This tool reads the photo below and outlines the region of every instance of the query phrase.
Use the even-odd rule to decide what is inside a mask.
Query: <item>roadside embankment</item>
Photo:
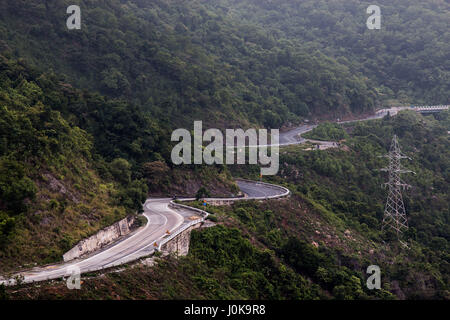
[[[128,235],[131,231],[135,222],[135,216],[129,216],[101,230],[95,234],[88,238],[82,240],[74,247],[63,255],[64,262],[72,260],[86,254],[96,251],[118,239],[120,237]]]

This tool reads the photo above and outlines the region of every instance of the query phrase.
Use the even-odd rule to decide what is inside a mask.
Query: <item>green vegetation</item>
[[[190,249],[192,258],[201,260],[209,269],[208,277],[196,277],[199,286],[206,286],[202,289],[208,289],[208,285],[215,284],[209,277],[221,274],[225,276],[223,284],[217,284],[215,291],[223,286],[232,288],[238,295],[237,297],[253,299],[312,299],[318,296],[317,289],[300,276],[276,261],[274,253],[268,250],[256,249],[247,239],[243,238],[237,229],[230,229],[219,226],[199,232],[193,232],[192,237],[192,245]]]
[[[63,101],[66,95],[65,86],[19,62],[14,62],[0,55],[0,243],[0,258],[2,270],[27,262],[47,262],[59,260],[62,253],[84,237],[126,215],[142,210],[142,204],[147,195],[147,186],[144,180],[132,178],[131,166],[126,159],[115,159],[110,163],[102,157],[91,135],[73,123],[75,115],[64,109],[64,104],[57,103]],[[77,98],[81,105],[84,101],[81,94]],[[85,113],[84,121],[89,119]]]
[[[383,278],[383,289],[379,291],[369,291],[365,285],[366,276],[365,269],[376,257],[368,252],[376,248],[372,242],[352,230],[352,236],[348,236],[349,231],[347,226],[340,219],[329,221],[328,212],[325,214],[314,207],[306,197],[296,194],[291,199],[260,203],[252,201],[235,202],[231,207],[207,207],[208,211],[214,214],[218,221],[232,227],[240,228],[255,245],[273,253],[276,258],[296,273],[309,280],[320,294],[320,299],[394,299],[395,295],[391,293],[386,288],[390,286],[387,280]],[[196,245],[207,246],[204,241]],[[214,248],[217,252],[220,248],[217,244]],[[352,238],[356,237],[356,243]]]
[[[255,30],[264,29],[269,38],[289,42],[292,46],[304,49],[310,54],[320,51],[333,58],[353,74],[362,74],[369,79],[369,87],[376,88],[377,97],[387,103],[436,104],[449,103],[450,80],[450,70],[449,65],[450,35],[447,30],[450,20],[450,4],[446,1],[401,0],[395,1],[378,1],[376,5],[380,6],[382,19],[380,30],[369,30],[366,26],[366,21],[369,16],[365,10],[374,3],[370,1],[352,0],[329,1],[325,0],[304,0],[300,1],[286,0],[275,1],[263,0],[215,0],[206,2],[223,16],[229,16]],[[330,74],[327,78],[332,81],[335,77]],[[325,94],[330,97],[330,91]]]
[[[302,137],[310,139],[330,141],[339,141],[345,139],[349,137],[343,128],[339,124],[326,122],[320,124],[315,128],[313,130],[302,135]]]
[[[310,52],[288,39],[269,34],[264,28],[243,23],[206,2],[166,0],[146,1],[114,1],[102,2],[55,0],[44,2],[37,0],[11,2],[3,0],[0,4],[0,34],[5,52],[27,60],[34,65],[51,69],[68,82],[116,98],[120,97],[132,102],[159,120],[158,128],[192,125],[192,119],[207,120],[205,125],[223,128],[235,123],[244,126],[254,124],[277,128],[285,122],[311,115],[356,113],[373,110],[377,95],[365,79],[344,65],[318,51]],[[68,4],[81,4],[83,18],[81,30],[69,31],[64,24]],[[137,145],[148,142],[143,139],[137,141]],[[21,23],[25,15],[29,17],[26,23]]]
[[[207,180],[213,187],[214,194],[222,194],[236,189],[226,168],[197,168],[193,170],[188,166],[170,170],[160,154],[169,154],[168,144],[163,143],[158,129],[154,128],[152,120],[135,107],[124,102],[77,90],[59,81],[54,75],[42,73],[20,61],[14,61],[0,55],[0,262],[0,267],[3,271],[28,262],[52,262],[60,260],[62,254],[77,242],[127,215],[142,211],[142,204],[150,191],[159,190],[169,192],[175,188],[191,184],[188,179]],[[183,194],[195,194],[196,190],[176,190]]]
[[[374,31],[365,27],[367,1],[345,0],[308,0],[300,1],[234,0],[190,1],[168,0],[121,0],[99,1],[75,0],[0,0],[0,271],[56,261],[79,240],[128,215],[142,210],[142,203],[148,195],[188,195],[197,197],[238,194],[231,175],[258,179],[259,166],[172,166],[170,132],[177,127],[191,128],[193,120],[204,120],[204,128],[257,127],[277,128],[309,118],[328,120],[372,112],[378,106],[394,104],[440,104],[449,102],[449,6],[448,2],[411,0],[381,1],[382,29]],[[449,136],[450,120],[448,112],[424,117],[408,111],[391,118],[342,126],[331,123],[323,123],[304,137],[321,140],[346,141],[338,148],[325,151],[305,151],[301,145],[280,150],[280,173],[270,181],[288,186],[294,193],[288,200],[238,203],[225,207],[207,207],[213,214],[209,219],[221,225],[192,233],[191,254],[178,260],[164,257],[154,269],[140,267],[86,281],[86,291],[69,291],[61,284],[54,292],[52,285],[12,293],[0,286],[0,299],[8,297],[94,298],[303,299],[334,298],[338,299],[449,298]],[[386,153],[393,134],[398,134],[403,151],[413,159],[404,165],[418,174],[403,178],[415,187],[404,195],[409,218],[409,250],[400,248],[390,235],[380,232],[385,196],[379,187],[387,178],[377,170],[387,164],[378,156]],[[383,291],[368,291],[364,284],[366,266],[377,263],[383,271]],[[65,25],[67,6],[80,3],[82,10],[82,30],[68,30]]]
[[[196,200],[198,200],[202,198],[210,197],[210,193],[209,192],[205,187],[202,187],[197,191],[196,196]]]
[[[404,112],[392,118],[348,125],[347,130],[352,134],[345,144],[347,149],[318,152],[289,151],[282,155],[280,161],[285,164],[281,170],[280,175],[292,188],[309,201],[318,204],[337,218],[347,227],[355,230],[365,238],[378,244],[378,248],[384,248],[383,239],[391,244],[389,249],[381,249],[385,258],[377,258],[380,267],[385,270],[388,278],[399,282],[402,289],[396,292],[400,297],[417,298],[441,298],[448,295],[448,259],[449,241],[448,237],[449,201],[449,169],[450,150],[448,133],[449,125],[449,112],[425,117],[412,112]],[[415,175],[404,175],[403,179],[413,186],[411,191],[403,192],[410,228],[406,234],[411,246],[411,250],[397,249],[389,234],[381,234],[381,220],[383,215],[386,192],[381,192],[381,185],[388,178],[377,169],[387,166],[386,160],[377,156],[387,153],[393,134],[398,134],[403,152],[411,157],[412,161],[405,160],[401,161],[406,168],[415,171]],[[392,265],[386,261],[396,261]]]
[[[180,257],[176,260],[172,257],[165,258],[151,269],[142,266],[138,266],[119,273],[110,273],[101,278],[95,278],[84,282],[82,290],[68,290],[63,283],[55,285],[46,284],[41,288],[32,287],[28,290],[15,291],[10,298],[43,298],[48,299],[62,297],[69,299],[101,299],[110,298],[169,299],[316,299],[320,297],[318,287],[314,285],[288,267],[279,262],[271,251],[259,249],[252,245],[238,230],[219,226],[200,231],[193,231],[190,253],[187,257]]]
[[[437,299],[448,298],[448,256],[449,174],[449,112],[444,112],[436,115],[424,116],[411,112],[402,112],[395,117],[346,125],[345,129],[350,136],[341,148],[324,151],[305,151],[295,145],[281,150],[279,176],[272,178],[270,182],[285,185],[294,193],[288,200],[261,203],[247,202],[238,202],[229,207],[206,207],[221,222],[243,230],[258,243],[273,251],[288,265],[317,284],[332,297],[348,299],[378,298]],[[390,233],[381,233],[381,222],[383,215],[386,193],[380,186],[389,178],[377,169],[387,166],[386,160],[377,156],[387,153],[394,133],[398,135],[403,152],[413,160],[402,160],[403,165],[408,169],[415,171],[415,175],[404,175],[403,179],[414,187],[403,193],[410,227],[406,235],[411,249],[404,249]],[[382,272],[382,291],[366,292],[363,280],[367,278],[366,267],[373,264],[380,265]],[[247,171],[247,177],[257,179],[258,169]],[[239,166],[232,171],[246,174]]]
[[[184,196],[195,197],[199,189],[204,188],[207,190],[210,196],[224,196],[237,194],[238,188],[233,179],[228,169],[225,165],[192,165],[170,166],[164,161],[159,161],[147,162],[142,164],[140,172],[147,182],[151,194],[157,196]]]
[[[287,165],[281,170],[281,176],[297,186],[297,190],[311,198],[350,223],[356,219],[362,225],[379,230],[379,222],[383,212],[383,204],[386,194],[380,191],[380,185],[388,178],[377,169],[387,166],[386,160],[378,157],[388,152],[393,134],[398,134],[403,152],[412,157],[412,161],[403,160],[403,166],[416,172],[416,175],[405,175],[404,179],[414,186],[411,192],[406,192],[405,202],[408,210],[411,211],[410,224],[412,230],[423,231],[427,229],[428,237],[421,233],[419,237],[429,246],[432,237],[442,237],[447,233],[445,229],[439,231],[427,224],[446,225],[447,204],[449,200],[448,182],[449,178],[448,172],[450,152],[448,136],[448,112],[437,115],[438,121],[432,116],[424,117],[413,112],[403,112],[395,117],[348,125],[347,130],[351,131],[352,137],[345,143],[350,151],[306,152],[288,152],[280,157]]]

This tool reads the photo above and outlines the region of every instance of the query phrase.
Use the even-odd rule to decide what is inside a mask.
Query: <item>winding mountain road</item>
[[[171,206],[171,198],[147,199],[144,205],[144,215],[147,219],[147,224],[134,232],[130,236],[100,250],[83,259],[73,260],[65,263],[36,268],[16,274],[14,278],[19,275],[24,278],[20,281],[27,283],[42,281],[70,276],[72,268],[79,268],[81,273],[96,271],[130,262],[151,254],[158,248],[158,243],[166,236],[181,229],[192,221],[192,217],[197,213],[187,208]],[[212,198],[208,201],[220,200],[229,201],[270,199],[287,196],[290,191],[285,188],[265,183],[243,180],[236,180],[238,186],[246,196],[239,198]],[[304,133],[312,130],[318,125],[303,125],[280,134],[279,146],[283,146],[304,143],[309,140],[300,137]],[[348,122],[361,121],[382,118],[389,110],[385,109],[373,116]],[[2,279],[0,284],[11,285],[17,284],[15,279]],[[185,198],[180,200],[194,200]]]
[[[323,145],[327,147],[335,147],[335,143],[331,141],[319,141],[308,139],[301,137],[301,135],[310,131],[311,131],[318,126],[315,124],[305,124],[288,130],[284,132],[280,132],[279,141],[279,146],[285,146],[305,143],[309,141],[314,143]],[[372,115],[359,119],[344,121],[337,121],[341,124],[378,119],[382,118],[389,113],[393,115],[399,111],[398,108],[393,108],[389,109],[383,109],[378,111],[373,115]]]
[[[61,278],[70,276],[72,268],[79,268],[80,274],[96,271],[130,262],[149,255],[157,248],[159,243],[167,234],[171,234],[191,222],[191,218],[196,215],[196,212],[188,209],[178,208],[174,208],[170,205],[172,199],[168,198],[160,199],[149,199],[145,202],[143,215],[147,218],[147,224],[136,231],[130,236],[102,250],[98,251],[86,258],[74,260],[65,263],[36,268],[16,274],[13,278],[8,280],[4,279],[0,281],[0,284],[11,285],[16,284],[16,275],[23,277],[21,283],[29,283]],[[240,180],[236,180],[238,185],[246,197],[234,198],[211,198],[206,201],[223,200],[234,201],[243,200],[277,198],[289,194],[288,189],[264,183]],[[193,200],[193,198],[187,198],[182,200]]]

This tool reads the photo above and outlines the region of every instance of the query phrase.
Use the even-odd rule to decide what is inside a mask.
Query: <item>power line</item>
[[[383,171],[387,171],[389,174],[389,178],[388,182],[383,184],[384,187],[388,187],[389,191],[385,207],[383,220],[382,223],[382,230],[389,228],[393,229],[396,233],[399,241],[406,245],[401,239],[402,233],[408,229],[408,223],[401,191],[412,187],[408,184],[404,183],[401,179],[400,175],[404,173],[415,173],[411,171],[402,169],[401,163],[401,159],[407,159],[411,160],[410,158],[402,154],[399,145],[397,136],[394,134],[389,153],[383,156],[389,159],[389,166],[380,170]]]

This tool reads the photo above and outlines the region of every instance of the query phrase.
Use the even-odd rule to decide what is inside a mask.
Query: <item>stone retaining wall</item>
[[[98,232],[94,235],[86,239],[81,240],[77,245],[63,255],[64,262],[72,260],[81,256],[95,251],[114,241],[120,237],[129,234],[131,231],[131,227],[135,221],[135,216],[129,216]]]

